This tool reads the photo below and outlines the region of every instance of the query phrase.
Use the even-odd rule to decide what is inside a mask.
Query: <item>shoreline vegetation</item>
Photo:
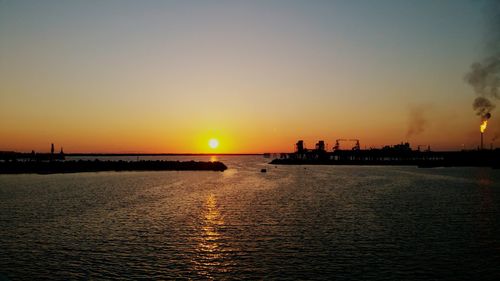
[[[211,162],[205,161],[166,161],[160,160],[120,161],[104,161],[96,159],[95,160],[61,161],[8,161],[0,162],[0,174],[46,174],[69,173],[112,171],[202,171],[223,171],[227,169],[226,165],[218,161]]]

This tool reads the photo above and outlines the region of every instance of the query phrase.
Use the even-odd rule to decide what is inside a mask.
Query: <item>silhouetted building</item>
[[[411,152],[411,148],[409,143],[407,142],[405,143],[397,144],[391,147],[392,146],[385,146],[384,145],[383,150],[402,151],[407,151]]]
[[[320,140],[316,145],[316,150],[319,151],[323,151],[327,150],[325,148],[325,142],[322,140]]]
[[[54,160],[54,151],[55,153],[54,145],[55,144],[51,143],[51,148],[49,160],[52,161]]]
[[[63,149],[63,147],[61,147],[61,148],[58,159],[61,160],[65,160],[65,155]]]
[[[303,140],[299,140],[296,144],[296,152],[298,153],[302,153],[306,150],[304,148],[304,144]]]

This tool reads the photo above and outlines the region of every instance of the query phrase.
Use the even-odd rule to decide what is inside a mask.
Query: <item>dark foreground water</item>
[[[266,279],[408,280],[500,280],[500,170],[472,168],[422,169],[410,167],[269,166],[262,157],[219,157],[230,169],[224,172],[111,172],[51,175],[0,175],[0,276],[13,280],[32,280],[175,279]],[[264,166],[269,173],[259,173]]]

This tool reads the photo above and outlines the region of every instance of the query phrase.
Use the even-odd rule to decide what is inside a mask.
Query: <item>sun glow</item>
[[[210,148],[215,149],[219,146],[219,141],[216,139],[213,138],[209,140],[208,144]]]

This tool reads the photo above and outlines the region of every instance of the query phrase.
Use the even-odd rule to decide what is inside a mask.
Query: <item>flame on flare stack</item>
[[[483,120],[482,124],[480,126],[480,132],[483,133],[484,133],[487,127],[488,120]]]
[[[480,133],[481,131],[480,137],[481,135],[480,144],[480,150],[483,150],[483,135],[487,127],[488,119],[492,118],[491,117],[491,113],[488,112],[482,116],[482,122],[480,126]]]
[[[482,118],[482,122],[480,126],[480,132],[483,133],[484,133],[487,127],[488,120],[491,118],[491,113],[487,112],[489,113],[483,114],[481,120]]]

